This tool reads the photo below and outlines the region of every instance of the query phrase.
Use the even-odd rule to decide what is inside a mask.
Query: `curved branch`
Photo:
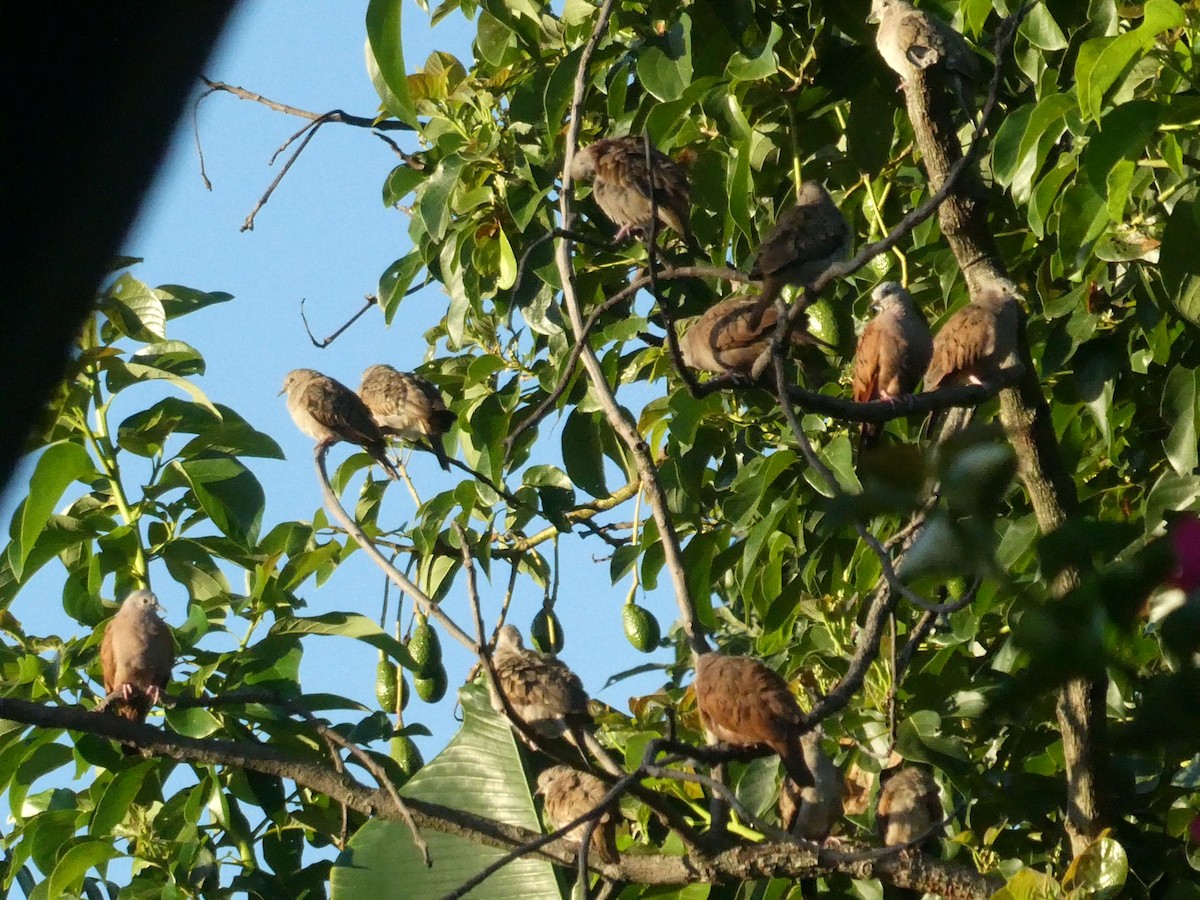
[[[325,505],[350,536],[383,571],[392,582],[412,598],[426,616],[437,620],[453,638],[473,653],[477,652],[475,641],[462,629],[430,598],[384,557],[362,530],[354,519],[343,508],[329,481],[325,463],[328,446],[319,444],[314,452],[315,466]]]
[[[842,871],[861,878],[878,877],[895,884],[968,900],[984,900],[996,887],[995,881],[976,872],[915,853],[844,861],[844,853],[823,850],[815,860],[812,850],[795,843],[764,843],[751,846],[740,846],[711,856],[694,849],[686,855],[625,854],[615,866],[592,861],[590,868],[606,877],[649,885],[684,885],[701,881],[712,883],[768,877],[809,878],[831,871]],[[93,734],[136,745],[154,755],[192,764],[229,766],[283,778],[323,794],[365,816],[398,821],[402,815],[384,789],[372,789],[323,762],[253,742],[187,738],[149,725],[74,706],[55,707],[13,698],[0,698],[0,717],[35,726]],[[566,867],[575,865],[577,844],[556,838],[542,844],[543,834],[424,800],[404,798],[419,828],[460,836],[479,844],[506,850],[536,843],[538,857]]]
[[[708,649],[687,585],[680,544],[654,462],[646,444],[628,413],[619,406],[601,365],[593,350],[582,340],[584,321],[580,311],[571,262],[572,240],[563,237],[556,245],[555,259],[562,284],[563,298],[577,342],[583,344],[581,359],[609,423],[633,457],[658,529],[666,567],[671,577],[684,631],[694,652],[701,653]],[[582,52],[574,82],[572,101],[569,110],[560,204],[561,228],[570,231],[574,218],[571,201],[571,166],[577,145],[589,65],[611,16],[616,0],[604,0],[592,33]]]

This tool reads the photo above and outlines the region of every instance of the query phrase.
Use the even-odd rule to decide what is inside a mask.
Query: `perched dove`
[[[555,657],[525,648],[519,631],[513,625],[505,625],[499,632],[492,660],[500,689],[517,715],[538,735],[550,738],[566,737],[582,751],[584,741],[581,736],[593,723],[587,707],[588,698],[579,678],[567,665]]]
[[[444,449],[443,437],[456,420],[456,415],[448,409],[436,387],[425,379],[412,373],[403,373],[388,365],[372,365],[364,371],[359,392],[360,396],[384,435],[392,435],[408,441],[427,439],[442,468],[449,472],[450,464]]]
[[[876,45],[886,64],[901,76],[901,89],[905,88],[914,70],[938,67],[945,72],[952,88],[968,117],[973,117],[972,86],[978,75],[978,63],[972,50],[963,37],[948,24],[903,0],[873,0],[868,22],[878,22]]]
[[[1018,335],[1022,314],[1018,293],[1011,282],[1001,280],[980,290],[976,299],[951,316],[934,337],[932,357],[924,378],[924,389],[929,392],[943,385],[982,384],[994,378],[1001,370],[1017,364]]]
[[[689,244],[693,243],[690,227],[690,187],[684,170],[666,155],[651,147],[650,154],[651,166],[647,169],[643,137],[631,136],[601,139],[579,150],[572,159],[571,179],[594,182],[593,194],[602,211],[619,229],[615,240],[624,240],[635,232],[647,234],[651,223],[651,198],[653,194],[659,221],[681,235]]]
[[[801,739],[806,729],[804,717],[784,679],[756,658],[741,656],[725,656],[712,651],[698,656],[694,684],[697,704],[704,727],[712,738],[734,747],[749,748],[766,746],[780,756],[788,776],[801,787],[813,786],[813,777],[805,760]]]
[[[297,369],[289,372],[279,393],[287,393],[288,410],[296,424],[303,433],[317,440],[319,447],[327,447],[339,441],[344,441],[362,446],[384,469],[390,478],[398,479],[398,472],[386,453],[386,443],[382,432],[364,403],[353,391],[334,379],[310,369]]]
[[[767,309],[772,308],[785,286],[794,285],[807,288],[832,265],[845,257],[850,249],[852,235],[849,225],[823,185],[816,181],[811,180],[801,183],[795,205],[784,213],[762,243],[749,274],[752,280],[762,280],[762,291],[751,319],[752,327],[757,327]],[[802,296],[800,302],[810,302]]]
[[[555,765],[541,772],[538,777],[536,794],[543,796],[545,819],[554,830],[560,829],[579,817],[598,808],[609,788],[596,776],[562,765]],[[591,849],[605,864],[619,861],[615,840],[615,823],[611,809],[605,809],[599,816],[592,834]],[[585,825],[581,824],[564,835],[567,840],[582,843]]]
[[[778,317],[778,311],[773,307],[766,309],[758,327],[750,327],[750,319],[757,305],[756,298],[735,296],[720,301],[696,319],[679,340],[684,363],[693,368],[722,375],[733,374],[757,377],[770,357],[766,355]],[[790,338],[794,346],[822,343],[805,331],[801,322],[791,333]]]
[[[143,722],[153,704],[160,702],[162,692],[169,682],[174,662],[175,650],[170,627],[158,616],[162,608],[153,593],[147,590],[137,590],[130,594],[107,624],[100,649],[103,684],[106,695],[120,694],[107,708],[117,715],[135,722]]]
[[[857,402],[892,400],[913,393],[929,365],[933,347],[931,334],[927,323],[908,292],[896,282],[884,282],[873,290],[871,307],[877,314],[866,326],[857,345],[853,383],[853,399]],[[880,423],[864,423],[861,428],[860,448],[867,448],[883,431]]]
[[[896,846],[920,839],[942,821],[943,815],[937,784],[925,769],[909,766],[897,770],[882,786],[877,805],[876,828],[886,846]],[[931,845],[936,843],[936,835],[929,834]]]
[[[843,814],[841,773],[821,747],[821,731],[815,729],[804,734],[800,741],[806,765],[812,776],[812,786],[798,787],[790,777],[785,777],[781,789],[779,803],[780,819],[784,828],[795,836],[822,843]]]

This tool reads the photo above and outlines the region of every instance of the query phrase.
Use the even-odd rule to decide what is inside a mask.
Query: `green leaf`
[[[403,0],[369,0],[366,16],[366,28],[368,40],[367,55],[368,70],[387,111],[402,122],[417,128],[419,123],[414,105],[409,92],[408,79],[404,61],[402,41],[402,12]],[[387,90],[381,89],[380,80]]]
[[[1075,68],[1079,105],[1084,117],[1097,121],[1101,118],[1104,96],[1129,68],[1137,57],[1151,47],[1161,32],[1184,25],[1185,19],[1182,9],[1171,0],[1150,0],[1143,7],[1143,22],[1132,31],[1113,37],[1099,37],[1088,40],[1081,46]]]
[[[541,832],[521,758],[509,724],[491,709],[485,689],[475,684],[460,691],[464,723],[442,753],[421,769],[401,790],[401,795],[426,800],[537,832]],[[405,900],[436,900],[504,855],[504,850],[475,844],[467,839],[427,829],[422,832],[429,844],[433,867],[425,868],[404,823],[372,819],[357,832],[331,870],[331,900],[395,896],[397,885],[403,885]],[[475,893],[490,900],[557,900],[560,896],[555,873],[547,862],[524,856],[494,874]]]
[[[1023,868],[1014,875],[1003,888],[993,894],[991,900],[1054,900],[1063,896],[1063,892],[1056,879],[1048,875],[1029,868]]]
[[[759,50],[754,56],[748,56],[740,52],[733,54],[726,69],[726,75],[732,82],[761,80],[775,74],[778,69],[774,48],[783,34],[783,30],[777,22],[771,21],[769,34]]]
[[[265,506],[265,497],[262,487],[251,471],[234,457],[219,455],[185,460],[176,464],[188,482],[201,506],[217,528],[224,534],[244,548],[252,548],[256,542]]]
[[[607,497],[609,493],[605,479],[602,446],[599,430],[602,426],[603,415],[596,413],[583,413],[576,409],[568,417],[562,436],[562,454],[567,473],[572,483],[596,498]]]
[[[39,457],[30,480],[28,496],[20,505],[10,524],[11,543],[8,548],[8,561],[17,580],[23,576],[25,564],[38,538],[42,534],[53,511],[68,486],[76,480],[89,481],[100,476],[86,450],[79,443],[59,442],[47,447]]]
[[[459,173],[464,164],[464,160],[455,154],[441,161],[430,178],[426,182],[414,211],[414,218],[419,217],[430,237],[436,242],[443,241],[451,218],[450,200],[451,196],[458,184]]]
[[[1030,9],[1028,14],[1019,27],[1019,33],[1034,46],[1042,50],[1051,52],[1066,49],[1068,45],[1066,37],[1051,13],[1043,4],[1036,4]]]
[[[396,639],[382,630],[376,622],[360,614],[337,612],[333,612],[313,617],[280,617],[270,628],[270,635],[334,635],[354,638],[381,650],[405,668],[415,671],[416,665],[406,647]]]
[[[1200,204],[1193,200],[1180,200],[1172,210],[1164,230],[1160,256],[1160,269],[1164,284],[1172,294],[1172,302],[1180,315],[1196,326],[1200,328],[1200,277],[1196,265],[1196,248],[1200,246]]]
[[[158,295],[147,285],[126,272],[116,280],[102,300],[101,308],[111,323],[121,334],[148,343],[165,339],[166,314]]]
[[[1073,861],[1064,878],[1063,885],[1067,890],[1082,890],[1090,899],[1101,900],[1118,895],[1126,882],[1129,868],[1126,854],[1120,843],[1108,836],[1101,836]]]
[[[408,163],[402,163],[393,169],[385,181],[382,198],[384,206],[389,208],[396,205],[426,179],[428,172],[424,169],[418,168]]]
[[[117,772],[106,788],[92,815],[88,831],[93,837],[100,838],[108,837],[124,821],[129,808],[140,789],[148,773],[159,765],[156,761],[146,760],[137,763],[130,768]]]
[[[377,292],[378,302],[383,310],[386,324],[390,324],[409,290],[415,277],[424,267],[424,261],[418,251],[414,250],[394,262],[380,277]]]
[[[85,873],[94,867],[98,867],[121,854],[108,840],[84,839],[70,848],[62,855],[49,879],[47,895],[53,898],[61,897],[78,888],[82,884]]]
[[[1171,424],[1171,430],[1164,443],[1168,461],[1178,475],[1185,476],[1195,471],[1200,463],[1200,392],[1200,370],[1177,366],[1168,373],[1162,396],[1162,414],[1165,421]]]

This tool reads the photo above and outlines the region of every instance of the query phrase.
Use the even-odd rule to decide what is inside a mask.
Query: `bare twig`
[[[317,340],[310,327],[304,311],[305,298],[300,301],[300,314],[307,334],[314,346],[321,349],[325,348],[334,341],[369,310],[378,303],[378,298],[374,295],[369,294],[364,297],[365,302],[362,308],[356,312],[342,325],[323,340]]]
[[[214,81],[202,76],[201,79],[208,88],[201,98],[218,91],[229,93],[241,99],[256,102],[278,112],[306,119],[314,122],[318,120],[379,131],[415,131],[411,125],[392,119],[377,121],[375,117],[356,116],[340,110],[332,110],[321,114],[301,109],[275,101],[243,88],[218,81]]]

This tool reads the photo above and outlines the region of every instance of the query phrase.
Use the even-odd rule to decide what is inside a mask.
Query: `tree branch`
[[[1043,535],[1061,526],[1078,504],[1073,478],[1064,463],[1022,322],[1020,333],[1020,357],[1026,371],[1018,386],[1005,389],[1000,396],[1000,417],[1017,459],[1019,473]],[[1057,709],[1067,776],[1067,832],[1076,858],[1103,830],[1097,772],[1105,728],[1104,700],[1108,680],[1074,678],[1061,687]],[[973,295],[980,286],[1008,275],[988,224],[986,199],[977,174],[973,178],[960,182],[949,194],[939,213],[940,228],[964,273]],[[972,155],[963,158],[955,133],[948,94],[936,69],[917,71],[909,81],[906,93],[907,109],[932,187],[941,191],[949,181],[949,173]],[[995,37],[996,81],[1002,70],[1001,62],[1021,20],[1033,5],[1028,4],[1000,24]],[[1060,599],[1080,584],[1080,569],[1069,565],[1048,585],[1050,596]]]
[[[628,413],[619,406],[598,359],[590,347],[584,344],[581,357],[593,387],[611,426],[633,456],[658,529],[666,567],[671,577],[684,631],[694,652],[699,653],[708,650],[707,640],[700,629],[696,611],[688,590],[679,540],[655,466],[645,442]],[[608,24],[616,0],[605,0],[599,11],[594,29],[582,52],[574,83],[573,96],[569,111],[560,203],[561,228],[570,231],[574,218],[571,201],[571,165],[577,146],[582,106],[588,80],[588,68],[595,50]],[[581,342],[584,325],[576,292],[571,259],[571,238],[563,238],[556,243],[555,258],[562,284],[563,298],[577,342]]]

